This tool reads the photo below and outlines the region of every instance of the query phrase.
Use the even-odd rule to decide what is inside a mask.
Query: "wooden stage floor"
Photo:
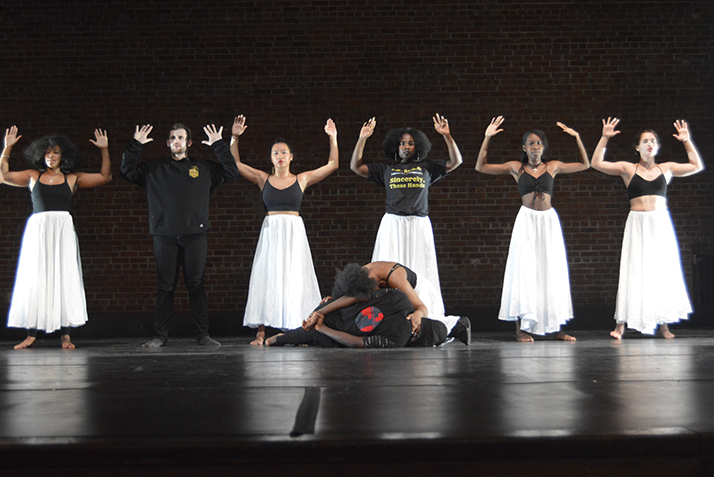
[[[698,476],[714,475],[714,330],[675,330],[675,340],[645,337],[630,331],[621,343],[609,338],[607,331],[570,332],[579,339],[574,344],[542,338],[533,343],[515,343],[511,333],[496,332],[474,333],[471,347],[456,341],[440,348],[375,350],[325,349],[303,347],[253,348],[246,337],[218,338],[224,345],[218,349],[205,349],[186,338],[172,340],[158,351],[140,348],[141,340],[77,340],[77,350],[59,350],[59,337],[40,338],[35,349],[14,351],[11,342],[0,342],[0,476],[39,475],[214,475],[219,472],[260,475],[603,475],[614,476],[663,475]]]

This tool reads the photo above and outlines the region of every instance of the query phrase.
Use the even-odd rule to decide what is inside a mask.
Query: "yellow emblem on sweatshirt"
[[[199,170],[197,166],[194,166],[189,169],[189,173],[190,177],[195,178],[199,177]]]

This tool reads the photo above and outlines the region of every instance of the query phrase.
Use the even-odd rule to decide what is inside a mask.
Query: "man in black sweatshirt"
[[[189,295],[190,308],[196,329],[196,339],[200,345],[211,346],[221,345],[208,334],[208,308],[204,282],[207,248],[206,230],[209,226],[209,197],[215,187],[239,176],[238,168],[228,146],[222,140],[222,127],[217,131],[214,125],[208,125],[203,128],[209,138],[201,143],[212,147],[220,163],[189,157],[187,152],[192,143],[190,129],[183,124],[177,123],[172,127],[167,144],[171,151],[171,157],[143,163],[139,162],[143,145],[154,140],[148,136],[152,129],[151,125],[137,126],[133,139],[124,152],[121,165],[121,176],[146,190],[149,211],[150,233],[153,237],[158,280],[154,324],[154,337],[142,346],[152,348],[164,346],[168,340],[168,333],[179,269],[183,268],[184,278]]]

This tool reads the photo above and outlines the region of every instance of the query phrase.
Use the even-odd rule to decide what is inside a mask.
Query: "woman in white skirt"
[[[683,275],[677,239],[667,205],[666,193],[668,184],[672,177],[682,177],[691,175],[704,170],[704,163],[691,138],[686,121],[678,120],[673,123],[677,133],[672,135],[683,144],[688,157],[688,163],[666,162],[657,164],[655,159],[660,147],[660,139],[653,130],[645,130],[639,135],[635,148],[640,160],[634,163],[628,161],[604,162],[604,156],[608,140],[621,132],[614,129],[620,121],[616,117],[603,120],[602,136],[593,154],[592,163],[593,168],[608,175],[620,176],[626,185],[630,202],[630,211],[626,222],[622,246],[620,271],[615,313],[616,327],[610,334],[615,339],[621,339],[625,331],[625,326],[645,334],[653,335],[658,327],[662,338],[675,338],[667,325],[687,318],[692,310]]]
[[[441,292],[432,225],[428,215],[428,192],[431,185],[458,167],[463,161],[457,145],[450,133],[449,121],[437,113],[433,118],[434,129],[444,138],[450,159],[434,161],[425,160],[431,148],[431,143],[422,131],[408,127],[389,130],[382,145],[383,152],[390,163],[363,164],[363,152],[367,140],[375,131],[376,121],[373,117],[363,125],[351,159],[350,169],[360,176],[386,189],[386,210],[378,230],[371,262],[391,261],[403,264],[431,282],[437,288],[439,307],[444,308]]]
[[[505,119],[500,116],[493,119],[486,130],[475,168],[480,172],[495,175],[510,174],[517,182],[522,204],[513,228],[504,278],[499,320],[516,321],[516,340],[523,342],[533,342],[532,334],[543,335],[554,332],[557,339],[571,341],[576,340],[559,329],[573,317],[566,252],[559,218],[551,203],[554,179],[558,173],[573,173],[587,170],[590,165],[586,151],[578,133],[560,122],[556,123],[563,131],[576,139],[580,162],[566,163],[555,160],[543,161],[548,145],[547,138],[542,131],[536,129],[526,132],[522,139],[522,161],[511,161],[501,164],[488,164],[487,153],[491,137],[503,131],[500,127]]]
[[[336,125],[329,118],[324,129],[329,138],[330,150],[327,164],[314,170],[293,174],[289,168],[294,156],[290,147],[284,140],[276,140],[271,149],[272,175],[241,163],[238,146],[239,138],[247,128],[245,119],[242,115],[235,118],[232,130],[231,151],[235,158],[240,174],[260,188],[267,212],[260,233],[250,278],[248,297],[244,317],[244,326],[258,329],[255,339],[249,344],[259,346],[264,344],[266,326],[283,330],[298,328],[319,302],[321,297],[305,229],[299,210],[303,194],[308,187],[321,181],[338,169],[339,156]]]
[[[28,219],[23,239],[8,319],[8,327],[26,328],[29,336],[14,349],[30,348],[36,344],[37,329],[49,333],[60,330],[62,347],[69,349],[75,348],[70,338],[70,329],[82,325],[88,320],[78,241],[69,210],[73,195],[79,188],[91,188],[107,184],[112,179],[107,133],[99,129],[95,130],[95,139],[90,141],[101,150],[102,164],[100,173],[89,173],[77,172],[81,164],[77,147],[63,135],[46,136],[34,142],[23,151],[31,169],[10,172],[8,161],[13,147],[21,137],[15,125],[6,130],[1,162],[2,182],[12,186],[30,188],[34,214]]]

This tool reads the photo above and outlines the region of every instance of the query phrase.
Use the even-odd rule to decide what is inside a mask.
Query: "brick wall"
[[[329,116],[338,124],[341,170],[307,191],[302,210],[321,287],[327,293],[335,269],[350,261],[368,262],[384,202],[384,193],[349,171],[349,158],[363,121],[376,115],[378,128],[365,149],[365,161],[381,161],[380,145],[386,130],[408,124],[425,130],[434,144],[431,158],[446,158],[445,144],[430,125],[436,111],[446,116],[466,161],[458,171],[432,188],[430,202],[446,308],[497,307],[511,229],[520,201],[512,178],[481,175],[473,169],[485,127],[493,115],[505,115],[505,131],[493,140],[489,155],[493,162],[518,159],[522,132],[536,126],[549,134],[551,159],[576,160],[575,141],[554,125],[560,120],[579,131],[590,154],[598,141],[602,117],[620,116],[622,134],[610,142],[608,159],[630,158],[635,134],[648,126],[663,137],[661,160],[686,160],[682,146],[671,137],[675,118],[689,120],[694,139],[710,167],[714,139],[714,34],[714,8],[710,1],[650,2],[492,1],[394,2],[344,0],[203,2],[107,1],[94,5],[72,0],[63,2],[29,1],[3,7],[0,29],[4,68],[0,77],[0,127],[17,124],[24,137],[12,155],[11,168],[21,169],[21,148],[40,135],[58,131],[71,137],[87,154],[89,170],[99,170],[99,153],[88,141],[95,127],[108,129],[115,179],[110,185],[77,193],[73,213],[81,245],[90,314],[150,313],[153,305],[154,269],[143,191],[118,177],[121,152],[138,124],[153,123],[155,141],[143,149],[146,160],[167,154],[164,139],[172,122],[182,120],[194,130],[194,155],[212,158],[211,150],[201,143],[205,123],[229,126],[235,114],[246,114],[249,126],[240,144],[245,163],[267,166],[270,141],[279,135],[288,139],[295,149],[297,172],[319,166],[327,160],[328,140],[321,127]],[[578,307],[614,303],[621,237],[628,207],[625,188],[619,179],[591,171],[557,178],[553,202],[560,215],[568,249],[574,305]],[[253,253],[263,215],[257,187],[241,179],[214,192],[207,282],[212,312],[243,314]],[[693,251],[714,249],[714,188],[711,169],[699,175],[672,181],[670,201],[689,285],[693,287]],[[25,220],[31,211],[28,192],[5,186],[0,191],[0,302],[7,304]],[[179,309],[188,309],[185,293],[180,294]]]

